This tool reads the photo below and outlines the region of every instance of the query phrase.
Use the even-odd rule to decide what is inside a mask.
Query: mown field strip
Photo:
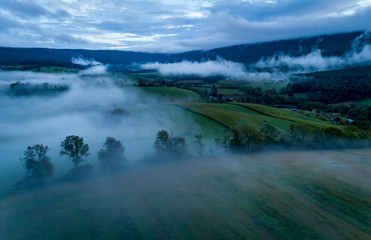
[[[182,103],[177,105],[184,109],[203,116],[209,119],[217,122],[227,128],[243,125],[249,125],[258,129],[260,129],[266,124],[270,124],[278,129],[283,132],[286,132],[290,130],[290,125],[297,123],[304,123],[311,126],[318,124],[315,122],[313,123],[307,120],[304,120],[291,117],[288,115],[279,117],[279,111],[273,108],[269,108],[268,110],[278,111],[274,114],[266,113],[235,104],[220,104],[198,103]]]
[[[296,113],[289,110],[281,109],[274,108],[262,105],[249,103],[231,103],[257,112],[261,114],[289,121],[302,124],[316,128],[321,128],[334,127],[334,125],[322,122],[323,121],[317,119],[305,116],[302,114]]]

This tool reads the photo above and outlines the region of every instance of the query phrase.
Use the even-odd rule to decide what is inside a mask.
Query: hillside
[[[297,123],[303,124],[315,128],[326,128],[334,125],[329,124],[315,118],[309,117],[299,113],[289,110],[274,108],[257,104],[219,104],[197,103],[180,103],[177,105],[186,110],[205,117],[211,121],[215,121],[226,128],[230,128],[235,126],[248,125],[260,130],[265,124],[269,124],[286,133],[290,130],[290,125]],[[209,126],[205,125],[202,127],[206,128]]]
[[[173,54],[160,54],[139,52],[104,50],[61,49],[31,48],[14,48],[0,47],[0,60],[10,61],[23,59],[42,60],[55,60],[59,61],[70,62],[72,57],[82,56],[86,58],[94,58],[96,61],[104,63],[130,65],[134,63],[157,62],[177,62],[185,60],[194,61],[199,61],[207,59],[213,60],[219,57],[223,58],[227,60],[249,64],[257,61],[263,57],[273,56],[276,52],[297,56],[310,53],[315,48],[319,48],[324,56],[340,56],[350,50],[353,40],[363,33],[359,31],[355,32],[320,36],[287,40],[250,44],[232,46],[204,51],[195,51]]]

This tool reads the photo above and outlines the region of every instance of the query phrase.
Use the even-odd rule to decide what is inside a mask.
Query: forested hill
[[[155,62],[176,62],[184,60],[194,61],[198,61],[210,59],[212,60],[218,57],[228,60],[249,64],[257,61],[263,57],[271,56],[278,52],[294,56],[298,56],[310,53],[315,48],[320,49],[324,56],[339,56],[350,50],[353,42],[356,37],[360,36],[363,32],[360,31],[356,32],[320,36],[260,43],[239,45],[226,47],[205,51],[194,51],[175,54],[161,54],[125,51],[103,50],[60,49],[32,48],[16,48],[0,47],[0,61],[25,60],[55,60],[59,61],[70,62],[72,57],[82,56],[85,58],[93,58],[97,61],[104,63],[118,64],[122,64],[126,65],[134,63]]]

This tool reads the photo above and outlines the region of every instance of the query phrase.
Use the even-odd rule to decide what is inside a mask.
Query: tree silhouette
[[[181,158],[186,156],[188,152],[187,148],[188,148],[185,138],[177,136],[172,137],[169,134],[166,130],[162,130],[157,133],[157,135],[156,139],[154,143],[154,148],[155,148],[158,155],[160,156],[174,158],[174,157]]]
[[[47,154],[48,150],[48,146],[44,146],[39,144],[32,146],[28,146],[24,153],[24,157],[21,160],[23,164],[27,171],[27,180],[36,180],[36,181],[44,179],[49,176],[53,174],[54,168],[53,164],[51,163],[50,158]]]
[[[62,150],[60,151],[60,155],[68,155],[74,164],[75,168],[77,169],[82,161],[85,161],[81,158],[88,156],[89,156],[89,148],[88,144],[84,144],[84,142],[83,138],[78,136],[71,135],[66,137],[64,141],[62,142],[61,143]]]
[[[109,168],[113,170],[121,167],[123,162],[125,161],[124,153],[125,149],[121,141],[115,139],[115,138],[111,137],[107,137],[103,145],[103,147],[98,153],[98,158],[101,164],[102,168]]]

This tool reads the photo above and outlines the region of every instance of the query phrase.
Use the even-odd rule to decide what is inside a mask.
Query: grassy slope
[[[167,122],[162,122],[163,126],[163,129],[167,130],[181,136],[186,137],[188,141],[194,141],[194,136],[200,134],[205,138],[213,141],[215,138],[220,136],[226,128],[217,122],[209,119],[203,116],[180,108],[176,105],[172,104],[154,104],[142,107],[138,107],[126,108],[132,115],[136,117],[140,117],[144,111],[152,111],[154,114],[166,116]]]
[[[201,131],[205,137],[212,139],[220,136],[225,129],[235,126],[247,124],[259,129],[263,127],[266,122],[274,126],[284,132],[288,131],[291,125],[295,123],[299,123],[318,128],[322,128],[332,126],[319,120],[289,110],[273,108],[256,104],[218,104],[198,103],[182,102],[185,100],[191,101],[193,99],[199,99],[198,95],[188,90],[171,87],[142,87],[140,88],[145,94],[170,102],[180,102],[176,104],[184,110],[184,116],[189,117],[200,126]]]
[[[359,104],[363,104],[369,106],[371,106],[371,99],[366,99],[360,102],[359,103]]]
[[[289,110],[285,109],[280,109],[262,105],[249,103],[237,103],[234,105],[237,105],[257,112],[264,115],[273,117],[279,119],[291,121],[291,122],[304,124],[312,127],[319,128],[323,128],[328,127],[334,125],[329,124],[317,119]]]
[[[171,101],[190,100],[197,100],[199,99],[199,95],[191,91],[184,89],[173,87],[155,87],[149,86],[151,87],[140,87],[139,89],[145,93],[146,94],[152,95],[153,97],[157,97]]]
[[[311,118],[301,114],[287,110],[273,108],[255,104],[218,104],[196,103],[180,103],[179,106],[187,110],[201,115],[219,123],[227,128],[234,126],[242,125],[246,124],[261,129],[267,122],[282,131],[288,131],[293,123],[300,123],[317,128],[333,126],[328,124],[323,123],[319,120]]]
[[[39,189],[20,191],[4,197],[0,203],[0,240],[33,239],[220,239],[371,239],[371,225],[370,150],[355,150],[344,152],[323,151],[319,152],[288,152],[261,154],[231,158],[193,160],[174,163],[150,165],[128,169],[112,176],[100,177],[90,180],[52,186]]]

